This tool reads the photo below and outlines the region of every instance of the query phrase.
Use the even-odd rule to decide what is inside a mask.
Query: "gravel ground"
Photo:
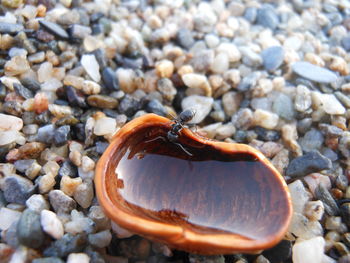
[[[350,262],[350,133],[347,128],[350,115],[350,54],[350,2],[346,0],[304,1],[267,1],[131,0],[127,1],[113,0],[1,0],[0,8],[0,262],[66,262],[139,262],[183,262],[200,263],[247,262],[266,263],[270,262],[319,263]],[[255,255],[200,256],[176,251],[123,231],[106,218],[94,195],[94,166],[114,133],[128,121],[149,112],[169,117],[191,106],[197,111],[193,121],[199,132],[217,140],[246,143],[262,151],[286,179],[292,196],[294,211],[292,222],[284,240],[274,248]]]

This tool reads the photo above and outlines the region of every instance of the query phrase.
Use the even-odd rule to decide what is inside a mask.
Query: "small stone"
[[[329,176],[318,173],[313,173],[308,175],[303,178],[309,189],[311,193],[315,196],[315,192],[317,187],[321,185],[323,187],[328,190],[331,189],[331,183],[330,178]]]
[[[54,138],[55,130],[55,126],[52,124],[47,125],[43,126],[38,129],[37,137],[37,141],[45,143],[52,143]]]
[[[312,221],[319,221],[322,219],[324,212],[324,206],[322,201],[318,200],[319,201],[310,201],[306,203],[305,208],[305,215]]]
[[[118,109],[120,113],[124,114],[129,117],[133,116],[141,107],[141,106],[140,102],[136,99],[130,96],[131,95],[126,95],[119,104]]]
[[[101,248],[107,247],[110,244],[112,237],[110,230],[106,230],[93,234],[89,234],[88,239],[90,244],[96,247]]]
[[[167,114],[167,112],[163,105],[156,99],[153,99],[147,103],[146,107],[146,111],[151,112],[149,113],[154,113],[161,116],[166,116]]]
[[[185,85],[190,88],[195,89],[202,91],[203,95],[210,97],[212,93],[212,91],[209,83],[205,75],[197,74],[193,73],[190,73],[182,75],[182,79]]]
[[[284,60],[284,51],[282,47],[278,46],[272,46],[262,51],[261,55],[263,60],[263,64],[264,68],[268,71],[274,71],[278,69],[282,64]]]
[[[50,104],[49,106],[48,104],[48,109],[50,113],[54,116],[58,118],[62,118],[70,116],[73,114],[71,107],[63,105]]]
[[[84,232],[89,234],[90,233],[94,232],[95,225],[93,221],[89,218],[84,216],[85,215],[81,212],[76,211],[78,210],[72,210],[71,215],[71,221],[67,222],[64,226],[65,228],[65,232],[72,233],[70,234],[75,234]]]
[[[290,121],[294,119],[295,112],[294,111],[294,107],[292,99],[288,96],[282,93],[280,93],[274,100],[272,107],[272,110],[280,117],[286,120]]]
[[[33,185],[31,181],[23,177],[15,175],[13,175],[5,178],[4,183],[2,190],[3,190],[4,196],[7,202],[12,203],[20,204],[24,205],[26,201],[32,194],[33,189]]]
[[[41,228],[40,221],[40,215],[37,213],[29,209],[26,209],[22,214],[18,222],[17,227],[17,237],[19,242],[23,245],[32,248],[38,248],[43,244],[44,240],[44,233]]]
[[[190,49],[193,45],[195,43],[194,39],[190,30],[186,28],[181,28],[183,29],[179,29],[179,30],[177,33],[176,38],[177,44],[178,44],[182,47],[186,49]]]
[[[218,140],[223,140],[227,138],[231,138],[234,134],[236,130],[236,129],[232,123],[228,123],[221,126],[216,130],[216,134],[215,138]]]
[[[313,106],[317,109],[321,109],[325,111],[327,113],[331,115],[339,115],[344,114],[346,110],[343,106],[333,94],[322,94],[318,92],[312,92],[312,96]]]
[[[30,68],[29,62],[27,61],[26,57],[22,56],[14,56],[16,57],[12,57],[11,60],[7,61],[4,66],[5,71],[6,75],[13,76],[22,74],[28,71]]]
[[[238,112],[232,116],[231,120],[233,124],[234,124],[236,128],[246,130],[252,126],[253,124],[253,112],[248,108],[244,108],[239,110],[238,111]]]
[[[70,136],[69,137],[70,131],[70,127],[69,125],[65,125],[58,128],[54,131],[53,140],[54,144],[57,146],[61,146],[67,143],[68,140]]]
[[[340,229],[341,224],[342,222],[341,217],[337,216],[329,216],[331,217],[327,217],[325,223],[325,229],[330,230],[334,230],[339,231]]]
[[[32,263],[64,263],[64,261],[57,257],[46,257],[44,258],[37,258],[32,260]]]
[[[310,108],[312,104],[311,93],[309,89],[305,86],[301,85],[298,85],[296,91],[296,93],[294,101],[294,109],[300,112],[304,112]]]
[[[91,35],[92,31],[90,27],[85,26],[77,24],[74,24],[70,27],[69,32],[70,30],[70,35],[75,38],[83,39],[89,35]]]
[[[234,43],[220,43],[220,45],[216,48],[216,52],[218,53],[222,53],[226,54],[230,63],[239,62],[242,56],[241,53]]]
[[[5,207],[1,207],[0,210],[0,230],[4,231],[5,230],[9,229],[12,223],[17,221],[20,217],[22,213]]]
[[[177,90],[174,86],[171,80],[167,78],[162,78],[157,81],[157,89],[162,95],[164,99],[170,102],[172,102],[177,92]]]
[[[119,82],[117,76],[115,72],[112,68],[108,67],[107,67],[103,69],[102,74],[102,79],[104,83],[107,88],[107,89],[112,90],[119,90]]]
[[[87,238],[86,234],[80,234],[74,235],[67,233],[69,234],[65,234],[62,238],[51,243],[49,247],[44,250],[43,255],[49,257],[65,257],[69,255],[71,253],[81,252],[86,246],[87,242]]]
[[[25,99],[29,99],[34,97],[32,91],[26,88],[22,85],[18,83],[15,83],[13,84],[16,94],[24,98]]]
[[[38,194],[34,194],[27,200],[26,201],[26,205],[29,209],[38,213],[45,209],[49,209],[49,205],[48,203],[43,196],[44,195]]]
[[[53,67],[52,63],[48,62],[45,62],[41,64],[37,72],[38,76],[38,81],[41,83],[43,83],[51,79],[52,77],[53,71]]]
[[[61,179],[60,186],[60,190],[64,192],[65,194],[69,196],[73,196],[74,193],[78,186],[82,183],[82,179],[80,177],[72,178],[66,175],[64,175]]]
[[[304,240],[296,243],[293,247],[292,257],[293,259],[293,263],[307,263],[311,262],[316,263],[320,263],[324,262],[322,261],[324,253],[325,241],[322,237],[315,237],[313,238],[308,240]]]
[[[106,109],[115,109],[117,106],[118,108],[118,101],[114,98],[108,96],[102,95],[92,95],[87,98],[87,101],[90,106],[95,107]]]
[[[260,127],[257,127],[254,129],[257,135],[258,135],[258,139],[265,141],[276,141],[280,139],[280,137],[281,137],[279,132],[272,130],[268,130],[264,128]]]
[[[93,81],[98,82],[100,81],[101,77],[99,71],[100,70],[99,65],[94,55],[93,54],[89,55],[90,54],[86,54],[82,56],[81,61],[80,61],[85,70],[92,79]]]
[[[315,82],[320,83],[329,83],[336,82],[338,77],[333,72],[329,70],[312,64],[308,62],[302,61],[298,61],[300,62],[295,62],[292,66],[292,70],[297,74],[302,77]]]
[[[73,87],[71,86],[66,86],[65,88],[68,99],[70,105],[75,106],[77,106],[81,108],[86,108],[85,97]]]
[[[322,155],[317,151],[310,151],[304,155],[294,159],[291,161],[286,171],[286,175],[295,178],[304,176],[313,173],[332,168],[332,164],[330,160]]]
[[[187,97],[183,99],[181,104],[183,110],[190,109],[188,108],[193,108],[196,112],[195,116],[193,118],[189,123],[197,124],[204,120],[205,118],[210,112],[212,108],[214,101],[214,99],[210,97],[206,97],[197,95],[193,95]]]
[[[339,213],[339,209],[337,204],[333,197],[327,189],[321,185],[319,185],[315,190],[315,196],[324,203],[325,210],[327,214],[332,216],[340,214]]]
[[[93,81],[88,80],[84,80],[82,88],[83,92],[87,95],[91,95],[100,93],[101,88],[100,85]]]
[[[174,64],[169,60],[162,60],[158,62],[155,65],[156,74],[161,78],[171,78],[172,75],[174,71]]]
[[[39,184],[39,192],[42,194],[48,193],[55,185],[56,184],[55,177],[53,174],[49,173],[50,174],[46,174],[39,178],[40,179]]]
[[[228,70],[229,68],[229,59],[227,55],[227,54],[222,52],[215,56],[215,57],[211,65],[211,71],[216,74],[222,74]]]
[[[275,9],[270,6],[268,6],[258,9],[256,21],[259,25],[269,28],[272,30],[274,30],[278,27],[279,23],[280,23],[279,18],[275,11]]]
[[[96,205],[90,207],[88,216],[95,222],[96,226],[96,230],[99,231],[112,228],[111,227],[111,223],[110,220],[104,213],[101,207],[102,206],[96,206]]]
[[[75,166],[68,160],[69,161],[64,161],[58,172],[58,175],[62,178],[64,176],[68,176],[73,178],[77,176],[77,170],[76,166]]]
[[[63,39],[69,39],[69,35],[68,34],[61,26],[53,22],[52,22],[45,20],[39,20],[40,25],[46,30],[56,36]]]
[[[256,126],[260,126],[267,129],[273,129],[277,126],[279,118],[278,115],[264,110],[258,109],[254,112],[253,117],[253,122]]]
[[[94,192],[92,183],[89,181],[85,181],[77,187],[76,191],[74,193],[74,198],[79,205],[84,208],[88,208],[91,204],[92,201],[94,197]]]
[[[70,254],[69,254],[67,259],[67,263],[88,263],[90,262],[90,258],[87,254],[83,253],[72,253]]]
[[[340,214],[345,224],[349,227],[350,225],[350,203],[345,203],[340,206]]]
[[[64,233],[64,229],[62,223],[54,212],[47,210],[42,210],[40,215],[40,219],[41,225],[44,231],[52,237],[56,239],[59,239],[63,237]]]
[[[323,229],[321,224],[317,221],[310,221],[303,215],[299,213],[293,213],[292,221],[291,222],[289,228],[289,232],[295,236],[300,238],[301,239],[309,239],[318,236],[323,236]]]
[[[60,213],[69,213],[74,209],[76,208],[76,204],[75,201],[63,192],[60,190],[53,190],[49,192],[49,197],[50,203],[52,206],[55,212]]]
[[[116,129],[116,120],[112,118],[106,117],[104,117],[97,120],[96,120],[94,128],[94,134],[98,136],[101,136],[114,133]]]
[[[306,133],[299,141],[299,143],[302,148],[304,152],[309,152],[313,150],[320,150],[321,146],[322,146],[324,141],[324,137],[322,133],[319,131],[315,129],[312,129]]]
[[[0,22],[0,33],[3,34],[15,34],[23,30],[24,28],[22,24],[16,24],[12,23]]]
[[[23,125],[23,120],[20,118],[14,116],[1,113],[0,114],[0,130],[6,130],[19,131],[22,129]]]

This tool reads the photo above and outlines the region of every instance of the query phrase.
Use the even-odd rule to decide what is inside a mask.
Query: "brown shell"
[[[166,138],[166,134],[171,128],[172,123],[169,119],[152,114],[147,114],[131,121],[118,131],[96,166],[95,182],[97,197],[107,216],[123,228],[155,241],[164,243],[174,248],[200,254],[231,254],[237,252],[251,253],[272,247],[282,239],[287,230],[292,214],[292,208],[289,191],[283,178],[262,153],[247,145],[220,142],[204,138],[185,128],[181,132],[178,144],[169,142]]]

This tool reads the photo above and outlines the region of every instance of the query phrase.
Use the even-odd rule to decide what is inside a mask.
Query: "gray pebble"
[[[341,43],[343,47],[346,51],[350,51],[350,36],[347,36],[343,38],[341,42]]]
[[[319,129],[323,132],[324,132],[326,136],[330,137],[334,137],[338,138],[338,137],[342,136],[343,132],[343,130],[333,125],[323,124],[323,123],[319,125]]]
[[[295,114],[294,107],[292,99],[288,96],[282,93],[281,93],[273,100],[272,110],[282,118],[290,121],[294,119]]]
[[[129,117],[133,116],[141,107],[140,102],[129,95],[126,95],[119,104],[118,109],[120,113],[124,114]]]
[[[67,161],[63,162],[63,163],[58,172],[58,175],[61,177],[65,176],[65,175],[70,177],[72,178],[77,177],[77,172],[78,174],[77,167],[72,164],[68,159]]]
[[[292,65],[292,69],[294,73],[298,74],[298,75],[307,79],[313,81],[320,83],[329,83],[337,81],[338,78],[336,74],[329,70],[312,64],[308,62],[302,61],[298,61],[300,62],[296,62]]]
[[[323,202],[326,213],[331,216],[334,216],[339,214],[339,210],[338,206],[336,202],[328,190],[321,185],[319,185],[315,190],[315,197]]]
[[[257,15],[257,24],[272,29],[270,30],[275,30],[277,27],[279,23],[279,18],[275,11],[275,9],[269,6],[266,6],[258,10]]]
[[[119,84],[118,79],[115,72],[112,68],[108,67],[107,67],[103,69],[102,74],[102,79],[106,87],[110,90],[119,90]]]
[[[50,203],[52,206],[55,212],[60,213],[69,213],[74,209],[76,208],[76,202],[70,197],[60,190],[52,190],[51,192],[50,190],[49,197]]]
[[[263,60],[263,65],[266,70],[270,71],[274,71],[279,68],[282,64],[284,59],[284,51],[282,47],[278,46],[272,46],[274,47],[270,47],[262,51],[261,55]]]
[[[308,174],[313,173],[332,168],[332,163],[329,159],[322,155],[317,151],[311,151],[301,156],[296,158],[292,160],[288,166],[286,171],[286,175],[291,177],[296,178],[308,175]]]
[[[302,148],[304,152],[309,152],[313,150],[319,150],[321,147],[324,141],[324,137],[322,133],[319,131],[315,129],[311,129],[310,131],[306,132],[306,133],[299,141],[300,145]]]
[[[323,155],[327,158],[331,160],[333,162],[337,160],[338,160],[338,156],[337,153],[332,150],[328,148],[324,148],[322,151],[322,155]]]
[[[350,108],[350,97],[346,95],[339,91],[336,91],[334,94],[337,98],[346,108]]]
[[[161,116],[166,116],[167,114],[167,112],[163,105],[158,101],[158,100],[154,99],[150,101],[149,101],[146,106],[146,111],[151,112],[149,113],[154,113]]]
[[[18,160],[14,162],[14,167],[15,165],[16,170],[22,173],[25,173],[27,169],[29,169],[36,160],[34,159],[26,159],[22,160]]]
[[[33,78],[28,77],[21,79],[22,86],[23,85],[27,88],[32,91],[36,91],[40,90],[41,87],[39,82],[35,79]]]
[[[311,126],[312,126],[312,122],[313,122],[311,118],[305,118],[303,119],[299,121],[298,121],[297,125],[297,129],[299,133],[304,134],[309,130],[310,130]]]
[[[251,87],[255,85],[257,81],[260,76],[260,74],[256,72],[254,72],[250,74],[242,79],[237,88],[237,90],[242,91],[246,91],[250,89]]]
[[[32,194],[34,190],[34,187],[31,181],[27,179],[17,175],[13,175],[15,176],[10,176],[6,177],[3,190],[4,192],[4,196],[7,202],[12,203],[14,203],[24,205],[26,201]]]
[[[17,24],[2,22],[0,22],[0,33],[3,34],[14,34],[18,33],[18,32],[23,30],[24,28],[22,24]]]
[[[32,263],[64,263],[64,261],[57,257],[46,257],[44,258],[39,258],[32,260]]]
[[[43,126],[38,129],[37,137],[37,141],[45,143],[52,143],[54,139],[55,131],[55,126],[52,124],[47,125]]]
[[[169,102],[172,102],[177,92],[177,90],[174,86],[171,80],[167,78],[162,78],[157,81],[157,90],[162,94],[163,98]]]
[[[60,127],[55,130],[54,135],[53,141],[56,146],[61,146],[68,142],[70,131],[70,127],[69,125],[65,125]]]
[[[81,233],[76,235],[73,235],[68,233],[64,235],[61,239],[57,240],[54,242],[52,242],[50,246],[44,250],[43,255],[47,257],[65,257],[69,255],[71,253],[75,253],[83,251],[87,243],[87,237],[85,233]]]
[[[22,85],[18,83],[14,83],[14,89],[16,93],[17,94],[25,99],[33,98],[33,94],[31,90],[28,89]]]
[[[176,38],[177,44],[186,49],[190,49],[193,45],[195,41],[194,40],[192,34],[192,33],[189,29],[185,28],[183,28],[178,31]]]
[[[29,209],[26,209],[22,214],[17,225],[17,231],[18,241],[23,245],[32,248],[38,248],[43,244],[44,238],[44,233],[41,227],[40,219],[40,215],[37,213]]]
[[[0,191],[0,208],[6,206],[7,202],[2,191]]]
[[[6,233],[4,237],[3,236],[3,241],[7,244],[13,247],[17,247],[20,245],[17,234],[17,227],[19,219],[16,219],[6,231]]]
[[[53,22],[52,22],[45,20],[39,20],[40,25],[44,28],[49,32],[58,37],[64,39],[69,39],[69,36],[67,32],[59,25]]]
[[[250,22],[252,25],[255,21],[257,16],[257,8],[253,7],[249,7],[245,9],[244,18]]]

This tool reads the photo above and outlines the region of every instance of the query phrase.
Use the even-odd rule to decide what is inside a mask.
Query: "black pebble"
[[[126,95],[122,100],[119,105],[118,108],[119,112],[128,116],[129,117],[133,116],[141,107],[141,103],[137,100],[129,95]]]
[[[103,69],[102,74],[102,79],[106,87],[110,90],[119,90],[119,83],[116,75],[115,72],[112,68],[108,67],[107,67]]]
[[[290,258],[292,254],[292,245],[291,241],[286,240],[282,240],[282,241],[272,248],[267,250],[266,250],[262,253],[264,257],[268,259],[271,263],[275,263],[284,262]]]
[[[71,86],[66,86],[66,94],[69,102],[71,106],[77,106],[82,108],[86,108],[87,106],[86,101],[85,103],[85,98],[82,96],[80,96],[75,88]]]
[[[153,99],[147,103],[146,107],[146,111],[152,113],[154,113],[161,116],[166,116],[167,113],[165,108],[164,107],[158,100],[154,99]]]
[[[257,127],[256,126],[255,131],[258,136],[258,139],[265,141],[276,141],[280,139],[280,133],[276,131],[272,130],[268,130],[262,127]]]

